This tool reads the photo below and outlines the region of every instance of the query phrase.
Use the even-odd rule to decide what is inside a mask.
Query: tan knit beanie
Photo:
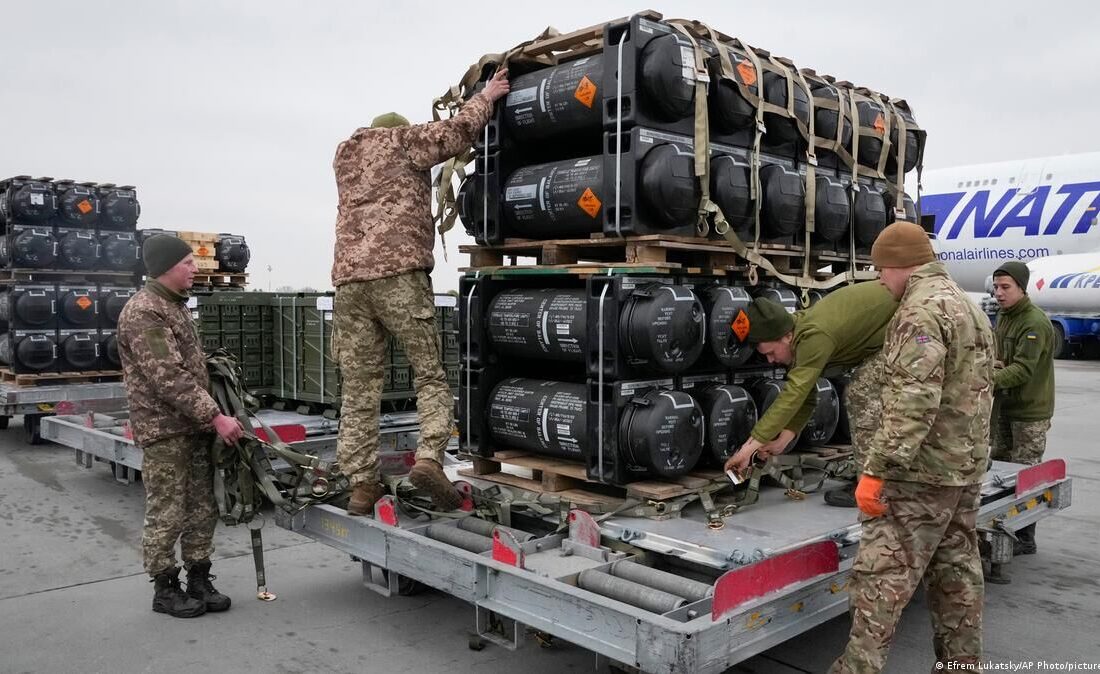
[[[872,246],[871,255],[872,261],[877,268],[891,267],[898,268],[914,267],[934,261],[936,257],[927,234],[918,224],[904,221],[897,221],[885,228],[879,235]]]

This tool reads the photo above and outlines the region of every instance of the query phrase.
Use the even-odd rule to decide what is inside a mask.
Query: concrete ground
[[[491,645],[477,653],[466,648],[474,617],[472,606],[437,593],[385,599],[361,586],[359,566],[335,550],[269,525],[264,528],[268,579],[279,601],[264,604],[251,598],[254,579],[247,530],[219,527],[214,571],[217,586],[235,599],[231,612],[181,621],[150,612],[152,588],[141,568],[140,538],[143,510],[143,487],[117,483],[102,463],[87,471],[76,466],[70,449],[52,445],[34,447],[24,444],[18,418],[0,434],[0,672],[276,672],[376,672],[389,674],[464,671],[533,673],[594,670],[593,654],[563,642],[543,649],[532,641],[515,653]],[[1100,363],[1063,361],[1057,365],[1058,405],[1046,456],[1067,458],[1074,483],[1074,507],[1039,526],[1039,554],[1015,560],[1009,568],[1013,584],[986,588],[985,656],[994,663],[1049,663],[1100,663],[1100,585],[1096,580],[1100,565],[1100,457],[1094,444],[1100,436]],[[734,672],[786,673],[824,671],[845,644],[849,622],[844,616],[734,668]],[[931,631],[923,598],[918,596],[907,610],[895,641],[887,672],[929,672],[932,662]]]

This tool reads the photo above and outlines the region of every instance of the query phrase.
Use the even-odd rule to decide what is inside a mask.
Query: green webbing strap
[[[826,460],[812,454],[797,453],[771,456],[760,470],[790,491],[808,493],[816,491],[830,478],[847,477],[852,475],[852,460]],[[814,479],[807,478],[806,474],[807,468],[815,473]]]

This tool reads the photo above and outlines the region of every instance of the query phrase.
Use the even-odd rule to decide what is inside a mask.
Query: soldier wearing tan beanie
[[[848,647],[829,671],[834,674],[883,671],[897,622],[922,578],[926,578],[927,603],[933,615],[936,669],[977,668],[982,654],[982,613],[984,589],[976,526],[982,483],[989,455],[989,423],[993,394],[993,335],[987,318],[959,287],[936,258],[927,234],[916,223],[898,222],[887,227],[872,246],[872,257],[884,283],[901,303],[886,329],[883,351],[882,417],[863,462],[854,500],[864,514],[859,548],[849,582],[851,629]]]

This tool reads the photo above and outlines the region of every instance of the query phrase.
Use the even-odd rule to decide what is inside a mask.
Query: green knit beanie
[[[163,234],[157,234],[148,238],[143,242],[142,255],[148,277],[157,278],[172,268],[192,252],[190,244],[174,236]]]
[[[372,121],[371,128],[391,128],[410,125],[408,120],[401,115],[395,112],[389,112],[378,116]]]
[[[745,311],[749,321],[749,331],[746,341],[754,344],[778,340],[794,328],[794,321],[792,316],[781,304],[766,298],[757,298]]]
[[[1001,275],[1009,275],[1025,293],[1028,286],[1030,274],[1029,268],[1023,262],[1017,261],[1010,261],[1001,265],[994,273],[994,277]]]

